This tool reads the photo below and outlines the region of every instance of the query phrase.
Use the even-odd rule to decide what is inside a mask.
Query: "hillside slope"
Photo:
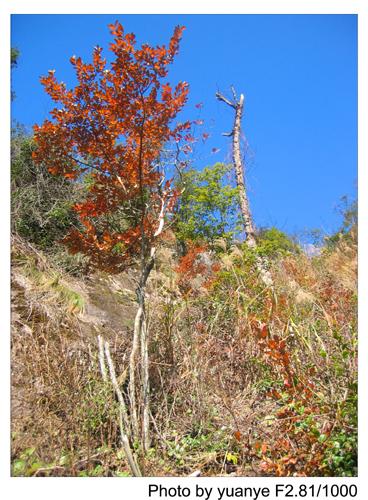
[[[342,239],[334,248],[313,259],[301,254],[281,254],[268,261],[275,285],[268,289],[259,278],[252,254],[240,245],[214,255],[200,246],[179,260],[170,248],[161,248],[157,268],[153,271],[148,292],[148,320],[150,340],[151,422],[155,441],[141,466],[146,475],[187,475],[199,469],[202,475],[356,475],[356,384],[357,378],[356,347],[356,236],[353,231],[350,239]],[[49,264],[45,254],[15,237],[12,250],[12,453],[13,475],[130,475],[120,444],[116,402],[111,385],[102,381],[98,359],[98,335],[108,338],[122,391],[126,387],[129,356],[135,312],[134,271],[111,277],[101,273],[79,278],[60,273]]]

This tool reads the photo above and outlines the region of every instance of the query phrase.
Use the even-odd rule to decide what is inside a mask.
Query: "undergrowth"
[[[178,258],[174,269],[160,263],[160,270],[150,284],[147,314],[150,339],[151,420],[153,439],[150,450],[141,458],[144,475],[187,475],[199,468],[202,475],[353,476],[357,474],[357,307],[355,261],[357,246],[353,235],[311,259],[291,248],[275,254],[268,262],[275,286],[266,288],[258,275],[255,253],[238,245],[216,252],[202,245],[194,245],[183,258]],[[116,403],[110,383],[102,381],[98,365],[96,336],[99,329],[92,329],[89,336],[81,335],[79,325],[84,306],[82,297],[66,285],[66,281],[51,268],[43,268],[41,260],[17,251],[13,270],[28,279],[34,289],[25,291],[17,280],[13,340],[13,384],[12,475],[127,476],[130,472],[120,446]],[[121,337],[105,331],[114,346],[112,353],[124,392],[130,336]],[[46,299],[65,313],[51,318],[41,305]]]

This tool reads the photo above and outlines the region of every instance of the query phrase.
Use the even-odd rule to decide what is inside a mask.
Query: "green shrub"
[[[56,243],[64,237],[72,226],[78,225],[77,218],[72,208],[78,197],[81,189],[78,185],[63,178],[52,175],[48,172],[46,165],[38,167],[33,163],[32,156],[34,145],[32,137],[26,135],[24,131],[19,127],[13,131],[11,146],[11,181],[12,199],[11,203],[12,215],[12,231],[24,238],[31,243],[37,245],[40,249],[54,251]]]
[[[217,162],[214,166],[205,167],[201,172],[193,169],[184,173],[178,187],[183,190],[178,206],[175,223],[175,231],[179,241],[193,241],[204,240],[212,244],[218,237],[230,242],[234,236],[240,232],[242,228],[239,210],[238,191],[236,187],[232,187],[227,177],[232,173],[232,165],[227,165]]]
[[[13,460],[11,468],[11,476],[19,476],[23,477],[28,476],[32,476],[36,473],[39,468],[44,467],[44,465],[38,458],[36,453],[36,449],[34,448],[28,448],[21,452],[18,457]]]
[[[324,464],[328,469],[330,475],[334,476],[351,477],[357,475],[357,449],[358,435],[357,431],[358,419],[357,411],[358,407],[357,396],[357,383],[352,383],[349,388],[349,394],[346,400],[338,405],[337,415],[338,419],[334,431],[330,436],[327,450],[325,456]]]
[[[291,240],[288,235],[273,226],[272,228],[266,229],[262,229],[258,232],[257,237],[257,253],[262,256],[269,257],[275,257],[279,255],[286,255],[292,253],[299,253],[300,251],[298,245]]]

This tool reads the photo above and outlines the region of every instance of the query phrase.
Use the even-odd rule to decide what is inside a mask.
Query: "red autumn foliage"
[[[191,282],[196,276],[204,274],[206,271],[206,267],[204,263],[200,261],[199,256],[208,249],[206,245],[192,245],[189,249],[187,253],[179,260],[179,264],[176,269],[176,271],[179,275],[178,283],[180,290],[184,293],[188,293],[192,290]]]
[[[254,320],[252,320],[252,328],[256,335],[260,349],[266,356],[269,365],[278,371],[283,380],[282,387],[278,391],[275,387],[268,391],[269,396],[276,401],[280,402],[281,406],[276,415],[280,430],[285,437],[272,444],[262,443],[257,442],[253,445],[255,452],[262,455],[261,469],[267,473],[278,476],[306,476],[321,467],[327,444],[318,440],[319,435],[311,429],[301,430],[297,426],[309,416],[313,419],[314,415],[323,412],[319,401],[318,404],[313,397],[315,388],[314,384],[305,375],[297,374],[292,366],[290,353],[287,348],[286,341],[276,335],[272,335],[267,324]],[[325,427],[324,432],[326,436],[330,434],[331,428]],[[297,410],[303,408],[302,414]]]
[[[74,68],[78,82],[74,89],[68,89],[64,83],[57,81],[53,70],[40,79],[46,91],[59,106],[51,111],[52,119],[34,127],[37,148],[33,156],[35,162],[46,164],[50,172],[74,180],[82,178],[88,172],[92,180],[85,199],[74,206],[84,230],[73,229],[64,240],[72,253],[81,252],[88,255],[97,266],[112,270],[121,269],[142,246],[148,248],[155,235],[159,222],[171,209],[178,194],[171,186],[170,181],[164,182],[164,174],[158,161],[164,145],[170,141],[185,142],[181,150],[186,153],[190,152],[190,122],[174,123],[175,118],[186,102],[188,94],[188,83],[180,82],[173,88],[162,80],[166,78],[169,66],[178,52],[183,27],[176,27],[168,46],[152,47],[146,44],[137,49],[134,33],[125,33],[119,22],[109,26],[114,39],[110,46],[114,59],[109,68],[100,47],[94,47],[92,63],[84,63],[80,57],[73,56],[70,61]],[[121,207],[136,201],[137,216],[128,218],[126,230],[114,230],[107,224],[103,231],[95,229],[97,219],[113,213]]]
[[[185,256],[180,259],[176,271],[179,275],[178,280],[179,289],[185,294],[189,294],[194,292],[193,286],[193,280],[200,275],[203,279],[201,285],[205,289],[210,289],[216,277],[216,273],[222,268],[218,262],[209,263],[200,258],[202,254],[208,251],[208,245],[192,244]]]

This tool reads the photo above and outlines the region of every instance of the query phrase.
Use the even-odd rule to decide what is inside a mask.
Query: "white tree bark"
[[[142,323],[141,334],[141,362],[142,396],[142,440],[143,448],[146,453],[150,447],[149,417],[150,413],[150,395],[149,372],[149,365],[148,342],[148,332],[146,319],[145,316]]]
[[[139,466],[132,452],[129,439],[130,435],[130,425],[126,406],[124,398],[117,381],[115,369],[111,356],[108,342],[104,341],[104,350],[109,370],[110,379],[119,403],[119,425],[122,445],[130,468],[133,476],[138,477],[142,476]]]
[[[99,364],[102,378],[105,383],[107,380],[107,375],[105,361],[104,348],[103,339],[101,335],[98,335],[99,358]]]
[[[129,364],[129,388],[130,410],[132,425],[132,432],[134,440],[139,440],[139,420],[137,399],[136,390],[136,361],[139,350],[140,338],[142,324],[143,308],[143,304],[139,303],[137,312],[135,318],[133,336],[133,340]]]

